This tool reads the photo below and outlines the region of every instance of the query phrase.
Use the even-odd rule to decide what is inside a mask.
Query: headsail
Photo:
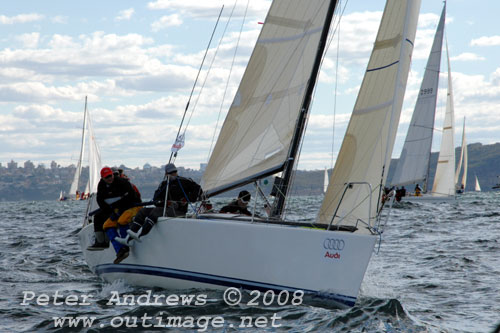
[[[429,172],[429,166],[432,144],[439,79],[446,10],[446,5],[444,5],[442,12],[437,28],[418,96],[408,130],[405,142],[391,183],[394,185],[405,185],[415,183],[424,182],[424,191],[426,191]]]
[[[208,195],[212,195],[282,170],[287,159],[298,118],[301,112],[301,107],[317,54],[319,41],[327,19],[328,9],[333,7],[336,1],[314,0],[307,1],[293,0],[274,0],[265,21],[234,100],[226,118],[202,179],[201,185]]]
[[[454,180],[455,172],[455,158],[454,135],[454,115],[453,94],[451,74],[451,70],[447,43],[446,44],[448,71],[448,88],[446,110],[443,128],[441,147],[438,159],[432,192],[434,196],[442,196],[455,195],[455,184]]]
[[[388,0],[383,15],[375,43],[351,118],[330,180],[330,184],[319,212],[318,223],[329,223],[333,220],[335,224],[340,222],[344,225],[357,225],[359,220],[369,223],[377,214],[380,199],[381,187],[385,182],[400,116],[408,75],[420,5],[420,0]],[[371,185],[371,189],[366,185],[355,185],[343,195],[345,185],[350,182],[365,182]]]

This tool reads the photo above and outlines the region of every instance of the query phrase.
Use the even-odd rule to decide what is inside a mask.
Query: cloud
[[[470,45],[473,46],[496,46],[500,45],[500,36],[492,36],[488,37],[484,36],[479,38],[471,40]]]
[[[66,16],[56,16],[52,18],[51,17],[51,21],[54,23],[63,24],[67,24],[68,22],[68,17]]]
[[[29,33],[20,35],[15,38],[20,41],[23,45],[24,47],[29,48],[36,48],[38,45],[40,38],[40,33],[36,32],[32,32],[34,33]]]
[[[483,57],[473,53],[468,52],[464,52],[457,56],[449,58],[451,59],[449,60],[456,61],[483,61],[487,59]]]
[[[135,11],[133,8],[131,8],[124,10],[120,11],[117,17],[115,17],[116,22],[117,21],[126,20],[130,20]]]
[[[160,10],[177,11],[184,17],[211,18],[216,19],[221,8],[221,2],[217,0],[206,0],[202,1],[196,0],[158,0],[153,2],[148,3],[147,8],[151,10]],[[246,2],[242,3],[236,3],[236,7],[234,9],[233,18],[238,17],[242,17],[246,11],[247,17],[259,17],[263,20],[270,6],[271,0],[253,0],[248,3],[248,9]],[[222,16],[228,16],[233,9],[233,6],[225,6],[223,12]]]
[[[171,14],[173,15],[163,16],[158,20],[154,22],[151,24],[151,28],[153,32],[157,32],[163,29],[173,26],[180,26],[183,22],[178,14]]]
[[[22,14],[11,17],[6,16],[4,15],[0,15],[0,24],[12,24],[25,23],[37,21],[44,19],[44,15],[37,14],[33,13],[29,14]]]

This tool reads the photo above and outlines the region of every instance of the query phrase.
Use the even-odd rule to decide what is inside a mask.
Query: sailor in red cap
[[[108,167],[103,167],[100,172],[101,178],[98,184],[97,191],[97,202],[99,206],[99,212],[95,214],[94,219],[95,243],[86,249],[91,251],[102,250],[109,246],[105,236],[105,231],[108,236],[108,239],[113,240],[121,231],[126,236],[127,223],[125,223],[123,230],[119,224],[119,219],[122,214],[132,208],[138,209],[137,204],[141,202],[140,198],[128,180],[124,178],[115,176],[112,169]],[[121,251],[121,257],[126,256],[128,249],[122,250],[123,246],[116,242],[112,242],[117,253]]]

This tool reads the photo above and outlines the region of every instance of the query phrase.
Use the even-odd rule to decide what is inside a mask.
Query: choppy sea
[[[166,329],[154,327],[154,318],[162,316],[190,316],[198,326],[176,328],[169,331],[251,332],[493,332],[500,323],[500,193],[484,192],[462,194],[455,203],[431,204],[405,204],[393,209],[378,254],[374,254],[367,270],[356,306],[348,309],[338,309],[328,302],[306,299],[298,305],[227,306],[222,299],[222,291],[200,290],[165,290],[134,287],[119,281],[111,284],[102,281],[88,269],[79,247],[77,235],[82,223],[86,203],[76,201],[0,202],[0,332],[158,332]],[[207,301],[202,305],[183,305],[161,306],[146,304],[122,305],[110,304],[110,299],[119,295],[143,296],[149,293],[156,295],[187,294],[207,294]],[[293,197],[289,217],[314,219],[322,197]],[[83,327],[83,321],[76,327],[70,327],[67,321],[63,327],[57,327],[56,318],[96,318],[90,327]],[[241,326],[240,320],[242,316],[268,319],[252,325]],[[199,318],[224,317],[224,323],[214,328]],[[150,316],[145,325],[130,319]],[[272,315],[280,319],[271,324]]]

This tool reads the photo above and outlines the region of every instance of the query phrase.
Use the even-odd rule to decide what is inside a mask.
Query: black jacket
[[[134,206],[135,203],[139,203],[140,199],[131,184],[128,180],[120,177],[115,176],[113,182],[110,184],[108,184],[102,179],[99,181],[97,191],[97,202],[99,206],[102,211],[111,213],[113,209],[118,208],[121,213],[126,210]],[[111,198],[116,198],[121,196],[121,199],[113,203],[109,204],[104,200]]]
[[[233,200],[232,202],[222,208],[221,207],[220,213],[227,213],[242,214],[251,216],[253,214],[245,207],[240,207],[238,204],[238,200]]]
[[[168,200],[170,203],[175,205],[175,209],[186,214],[188,207],[188,202],[195,202],[200,200],[202,195],[202,190],[200,186],[191,179],[178,176],[175,179],[170,181],[169,185],[168,180],[164,180],[157,189],[154,194],[153,201],[157,207],[163,207],[165,203],[165,194],[168,183]]]

